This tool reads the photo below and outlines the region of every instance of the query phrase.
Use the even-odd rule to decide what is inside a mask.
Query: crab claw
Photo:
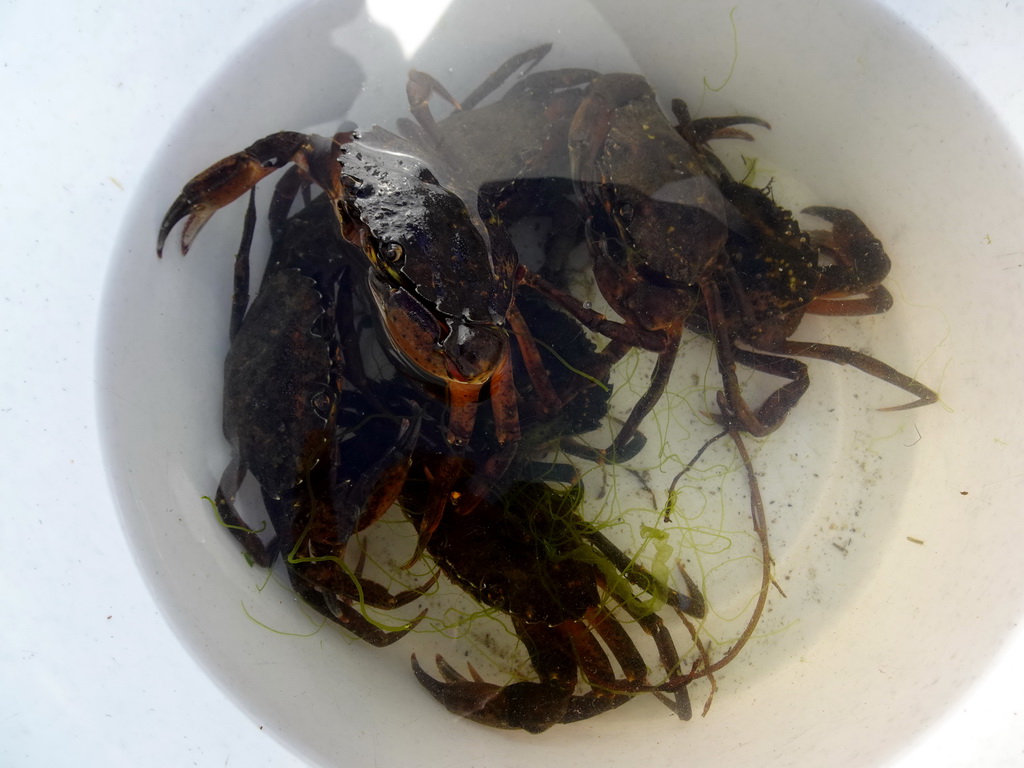
[[[667,693],[671,695],[658,691],[654,692],[655,697],[665,705],[679,719],[683,721],[689,721],[692,717],[692,704],[685,684],[681,684],[667,689]]]
[[[678,121],[677,132],[695,144],[705,144],[714,139],[737,139],[747,141],[754,141],[754,137],[749,132],[736,128],[737,125],[754,125],[771,130],[770,124],[762,119],[750,116],[736,116],[692,119],[686,102],[678,98],[671,101],[672,112]]]
[[[220,209],[232,202],[257,184],[261,179],[292,161],[301,167],[308,166],[308,160],[316,150],[312,142],[317,138],[305,134],[284,131],[262,138],[244,150],[218,161],[187,183],[164,217],[158,234],[157,253],[160,257],[167,237],[177,221],[187,217],[181,240],[181,251],[185,254],[198,233],[209,219]]]
[[[444,681],[437,680],[424,671],[413,654],[411,660],[415,676],[422,686],[452,713],[487,726],[513,729],[518,728],[534,733],[539,733],[562,721],[567,712],[575,682],[518,682],[504,687],[484,682],[470,666],[473,679],[468,679],[460,674],[440,656],[436,656],[436,663]]]
[[[890,272],[891,262],[881,243],[856,214],[851,211],[827,206],[813,206],[803,209],[803,213],[815,216],[832,224],[832,232],[827,234],[821,233],[826,245],[835,252],[837,261],[845,267],[855,270],[857,286],[871,286],[880,284]]]
[[[827,250],[836,263],[823,266],[817,290],[820,301],[814,302],[808,311],[819,314],[877,314],[887,311],[892,305],[891,295],[881,284],[890,271],[891,262],[881,243],[853,211],[826,206],[811,206],[801,212],[823,219],[832,225],[831,231],[817,231],[809,233],[814,244]],[[863,293],[867,298],[850,300],[845,297]],[[828,300],[847,299],[830,306]]]
[[[397,629],[384,629],[367,620],[360,611],[333,595],[325,592],[322,596],[323,604],[332,615],[334,620],[364,641],[376,647],[386,647],[396,642],[414,629],[426,615],[426,608],[406,625]]]

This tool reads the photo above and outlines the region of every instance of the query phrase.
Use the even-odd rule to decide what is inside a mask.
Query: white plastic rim
[[[1019,377],[1022,360],[1007,330],[1021,327],[1020,279],[1016,272],[1024,197],[1021,157],[985,106],[923,41],[888,13],[870,3],[693,2],[621,7],[611,2],[545,4],[523,1],[510,8],[466,1],[453,3],[410,62],[388,26],[353,3],[307,3],[266,31],[200,92],[153,165],[119,241],[106,297],[101,390],[109,472],[138,561],[167,617],[204,668],[251,714],[286,745],[314,762],[520,765],[540,761],[595,766],[640,759],[652,764],[707,763],[859,766],[889,760],[943,713],[981,671],[1021,611],[1021,590],[1015,546],[1023,526],[1003,478],[1013,471],[1020,411],[992,408]],[[812,393],[781,431],[758,448],[758,466],[771,512],[777,574],[786,577],[787,600],[772,596],[772,611],[792,630],[759,639],[720,681],[722,689],[707,719],[680,724],[656,707],[635,707],[540,736],[494,731],[454,718],[426,696],[412,678],[402,643],[384,654],[334,634],[297,639],[255,626],[241,606],[279,623],[295,613],[285,596],[260,596],[230,539],[211,520],[199,499],[214,489],[226,456],[220,429],[219,381],[237,219],[214,219],[189,257],[154,258],[155,231],[167,205],[190,173],[274,130],[334,123],[344,117],[390,125],[407,110],[403,85],[410,65],[441,75],[455,93],[465,93],[505,56],[547,40],[556,46],[546,65],[643,72],[663,97],[682,96],[702,115],[753,113],[773,123],[753,148],[761,163],[792,180],[793,206],[819,203],[851,208],[868,221],[893,258],[894,310],[870,321],[813,324],[808,331],[829,342],[857,344],[939,390],[943,404],[912,412],[880,413],[873,409],[899,401],[900,393],[855,372],[812,363]]]

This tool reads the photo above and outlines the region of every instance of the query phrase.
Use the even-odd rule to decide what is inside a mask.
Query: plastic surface
[[[453,719],[424,697],[406,669],[376,677],[369,649],[335,643],[376,689],[374,698],[303,710],[318,693],[285,665],[295,652],[276,636],[255,636],[268,661],[254,674],[244,663],[253,628],[229,598],[238,580],[224,537],[186,514],[219,471],[219,454],[191,454],[183,447],[219,433],[213,401],[213,424],[182,418],[210,399],[188,375],[219,368],[215,346],[201,347],[207,367],[180,369],[196,348],[166,328],[184,313],[201,329],[204,311],[220,317],[223,289],[190,280],[217,270],[194,255],[160,263],[145,250],[164,205],[190,171],[272,130],[330,121],[363,83],[397,83],[366,118],[389,123],[403,109],[406,54],[462,91],[501,56],[548,38],[564,51],[551,65],[579,64],[643,70],[662,93],[699,101],[702,77],[717,86],[731,69],[730,5],[710,4],[684,28],[700,27],[699,44],[679,45],[681,22],[648,24],[642,14],[578,10],[559,23],[520,2],[514,39],[499,34],[514,26],[457,2],[423,45],[385,30],[386,6],[373,18],[313,3],[279,19],[271,2],[207,9],[186,2],[166,11],[78,7],[41,42],[32,37],[40,6],[12,8],[0,38],[10,60],[0,82],[14,106],[4,145],[12,148],[3,200],[9,225],[4,235],[5,454],[0,477],[6,501],[3,602],[12,627],[2,638],[2,677],[23,692],[0,712],[4,764],[103,763],[302,765],[289,743],[338,762],[408,764],[431,736],[427,754],[448,764],[521,764],[523,757],[589,765],[640,755],[654,764],[710,763],[727,754],[732,764],[1014,764],[1023,749],[1012,715],[1020,667],[1009,645],[1021,608],[1019,480],[1014,477],[1021,424],[1014,390],[1022,369],[1012,331],[1020,326],[1022,92],[1006,81],[1012,29],[1024,29],[1019,10],[981,3],[963,20],[951,4],[892,3],[962,64],[959,72],[898,19],[868,4],[785,6],[740,4],[734,14],[739,52],[726,89],[705,95],[704,115],[740,110],[769,118],[774,130],[755,147],[807,187],[810,200],[852,207],[868,219],[896,262],[897,307],[868,336],[871,351],[937,386],[946,405],[894,416],[869,411],[900,395],[853,372],[811,367],[818,407],[864,400],[843,415],[844,427],[878,438],[863,457],[877,455],[897,506],[864,508],[866,523],[850,550],[858,564],[847,590],[836,595],[837,577],[822,577],[824,609],[840,606],[788,661],[738,672],[705,721],[678,725],[657,709],[557,730],[539,738],[493,732]],[[337,87],[287,57],[300,44],[306,61],[347,51]],[[801,530],[779,525],[779,571],[796,562]],[[799,450],[800,433],[766,440],[758,460]],[[319,19],[320,48],[292,27],[303,14]],[[261,72],[244,91],[223,66]],[[804,609],[793,594],[772,604],[798,619]],[[750,665],[786,641],[785,637],[752,647]],[[97,448],[101,433],[108,446],[113,495]],[[766,464],[766,498],[786,475]],[[977,101],[966,82],[978,82],[999,111]],[[126,544],[112,496],[118,498],[133,544]],[[810,527],[834,519],[815,510],[803,518]],[[228,96],[201,103],[218,85],[232,84]],[[31,53],[44,47],[62,52],[57,62]],[[209,620],[224,605],[234,609],[232,620]],[[140,570],[161,599],[155,604],[141,583]],[[101,418],[91,403],[98,381]],[[152,379],[154,368],[180,377]]]

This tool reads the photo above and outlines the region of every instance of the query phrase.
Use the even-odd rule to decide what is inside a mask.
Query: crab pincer
[[[260,139],[244,150],[227,157],[215,163],[186,184],[165,215],[158,234],[157,253],[161,257],[167,237],[177,222],[186,219],[181,238],[181,252],[186,254],[198,233],[215,213],[253,188],[260,180],[290,163],[295,163],[320,185],[329,190],[338,189],[339,168],[336,161],[340,145],[339,140],[294,132],[283,131]]]

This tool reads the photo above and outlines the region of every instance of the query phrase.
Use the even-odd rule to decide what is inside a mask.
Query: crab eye
[[[324,391],[320,391],[313,395],[310,400],[310,404],[317,416],[325,421],[329,419],[330,414],[333,404],[333,400],[328,393]]]
[[[489,584],[486,580],[480,583],[480,593],[486,603],[491,606],[498,607],[504,604],[505,598],[505,592],[500,584]]]
[[[404,256],[404,249],[399,243],[386,243],[382,249],[382,254],[388,263],[395,264],[401,261]]]
[[[619,218],[625,223],[629,223],[632,219],[634,215],[634,209],[632,205],[628,203],[624,203],[619,206],[618,211]]]

